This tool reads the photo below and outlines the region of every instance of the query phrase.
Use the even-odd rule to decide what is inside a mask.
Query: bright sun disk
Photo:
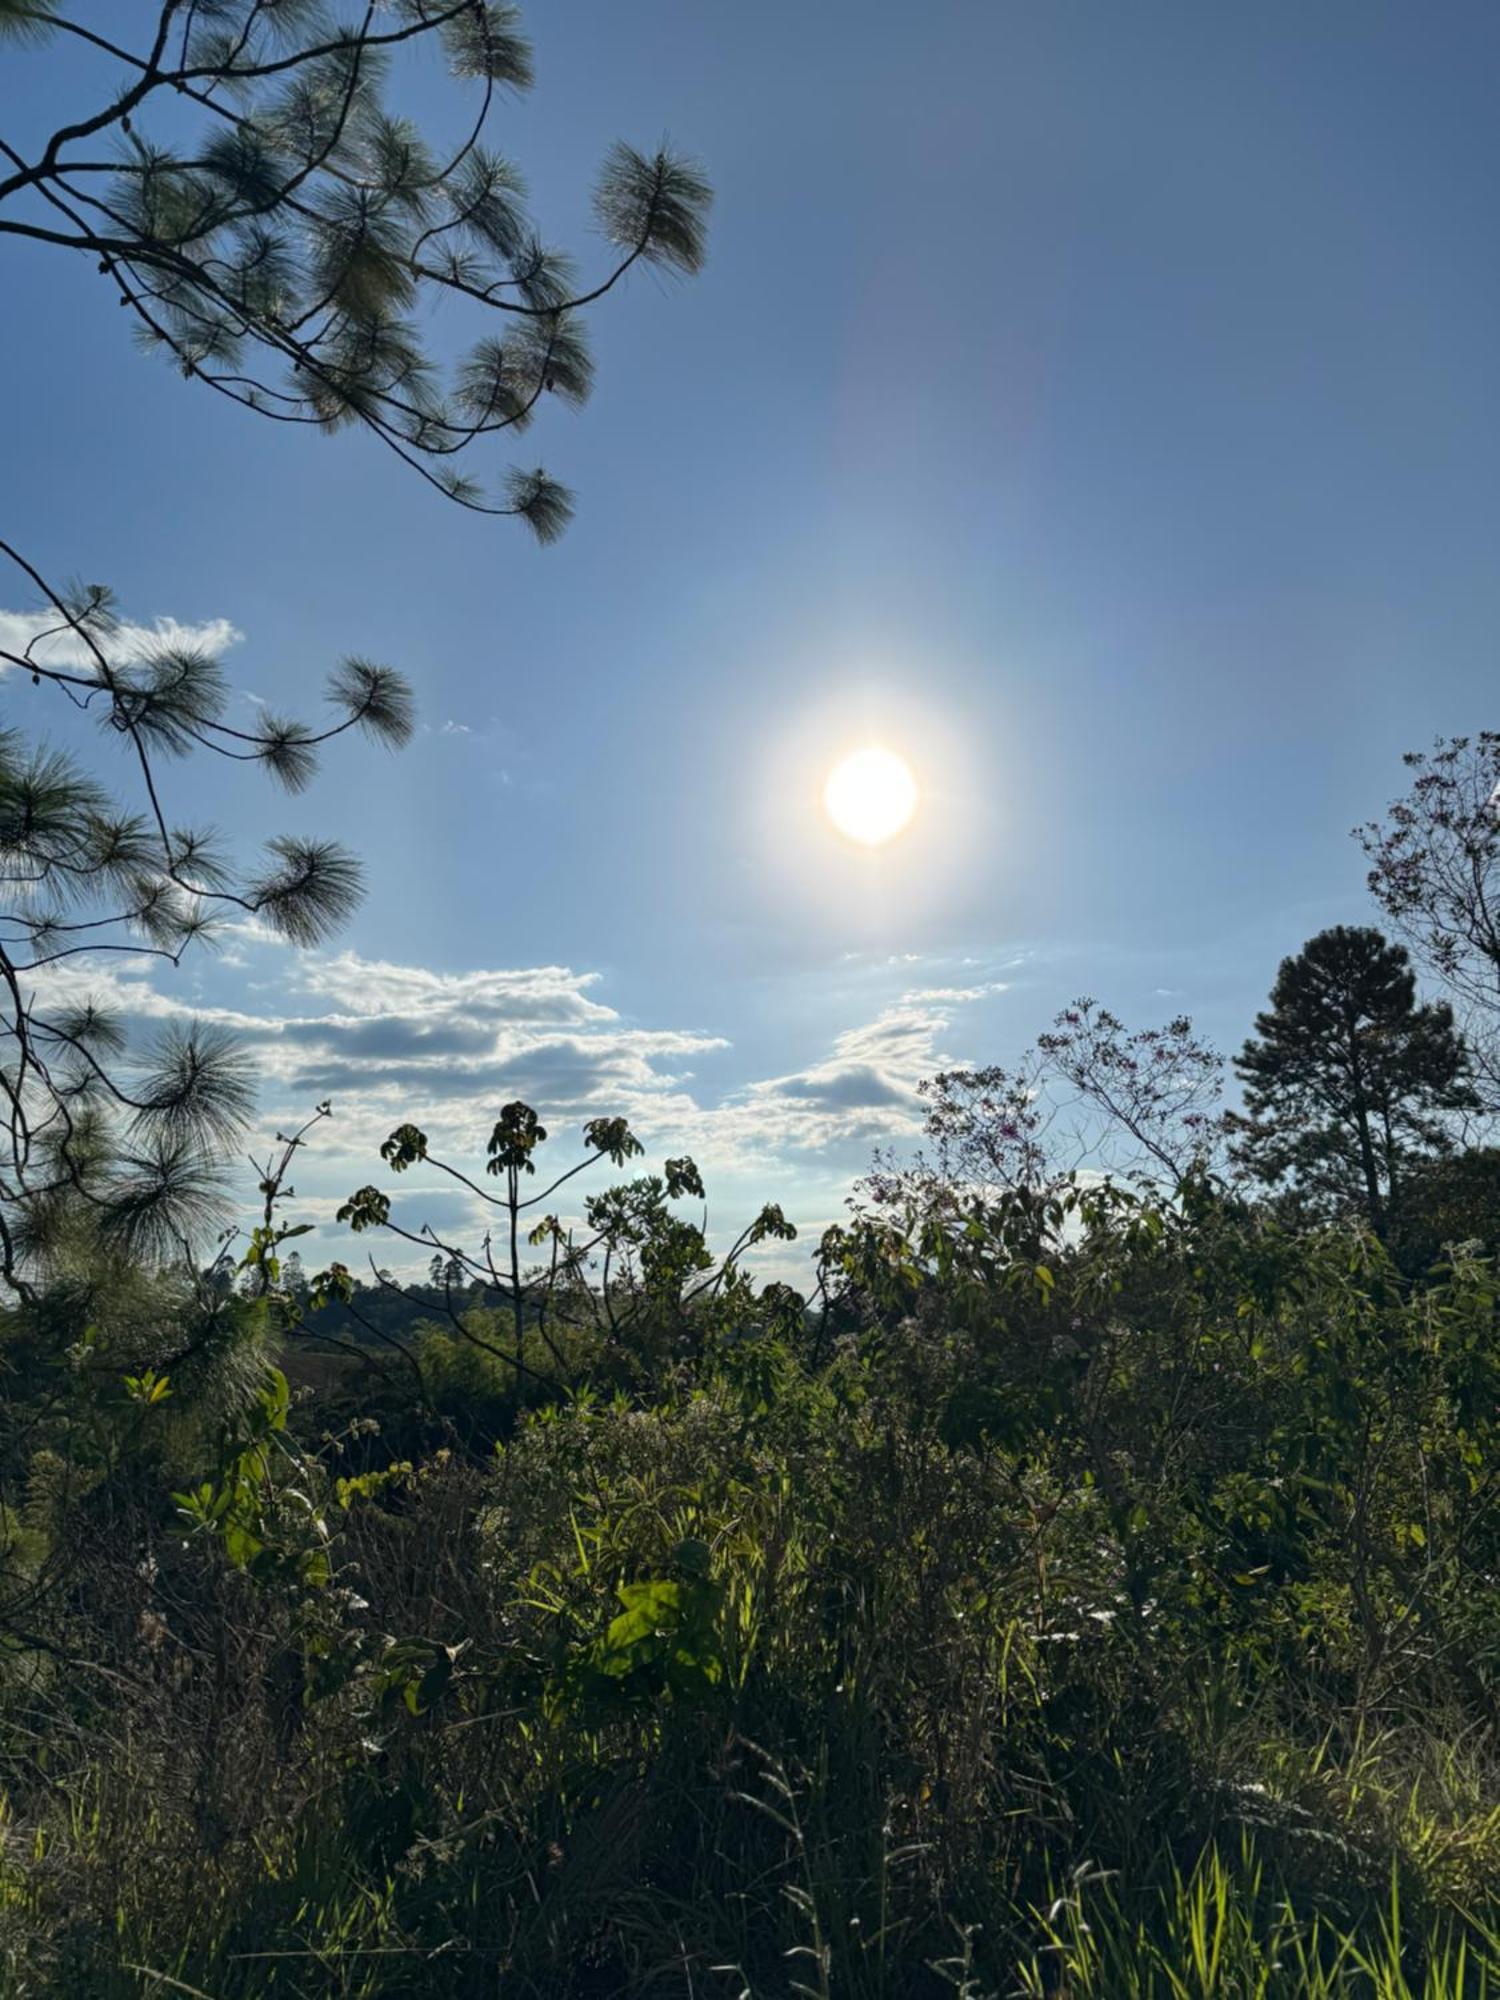
[[[911,820],[918,802],[918,788],[908,764],[898,755],[884,748],[871,745],[852,752],[835,765],[824,787],[824,808],[835,827],[847,836],[869,846],[881,845],[899,833]]]

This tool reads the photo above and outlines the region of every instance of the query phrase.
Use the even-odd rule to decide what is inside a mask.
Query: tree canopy
[[[572,495],[536,466],[477,481],[475,452],[503,432],[523,433],[546,398],[581,405],[593,381],[584,314],[637,264],[689,274],[702,263],[709,188],[697,167],[667,149],[611,148],[596,182],[594,210],[610,259],[586,282],[529,219],[521,170],[491,142],[497,106],[533,79],[516,9],[486,0],[394,0],[340,17],[315,0],[170,0],[136,13],[146,32],[76,17],[61,0],[0,0],[0,46],[34,45],[75,65],[78,113],[35,144],[0,134],[0,246],[30,242],[89,259],[148,347],[166,354],[189,378],[270,421],[328,431],[359,425],[447,497],[480,512],[515,515],[550,542],[572,514]],[[324,725],[266,711],[239,728],[221,661],[199,648],[124,640],[112,590],[50,578],[19,546],[0,544],[35,606],[31,638],[0,654],[13,688],[37,688],[98,721],[105,738],[126,747],[131,795],[16,726],[0,735],[0,1088],[7,1114],[0,1146],[0,1275],[12,1288],[81,1235],[136,1256],[189,1256],[223,1209],[225,1162],[254,1105],[248,1064],[223,1034],[188,1026],[141,1050],[78,976],[125,950],[172,961],[234,919],[259,922],[295,944],[317,944],[348,916],[361,894],[358,861],[335,841],[271,830],[260,863],[235,864],[211,828],[177,824],[163,776],[170,760],[206,753],[262,768],[292,794],[307,787],[321,746],[353,729],[398,747],[412,730],[412,695],[395,670],[355,655],[328,673]],[[437,50],[470,102],[459,141],[443,150],[393,107],[405,58]],[[485,329],[444,369],[428,342],[428,308],[459,305]]]
[[[1407,794],[1391,803],[1384,820],[1369,822],[1356,831],[1370,863],[1368,886],[1388,918],[1425,966],[1456,995],[1474,1064],[1492,1108],[1500,1108],[1500,731],[1483,731],[1471,737],[1439,738],[1430,751],[1408,753],[1404,760],[1412,779]]]
[[[254,1108],[251,1072],[242,1051],[220,1029],[171,1025],[151,1050],[131,1049],[119,1015],[64,974],[121,953],[178,963],[189,948],[214,939],[228,920],[255,920],[294,944],[314,944],[332,933],[360,899],[358,860],[336,841],[281,832],[269,836],[260,863],[237,869],[211,828],[180,825],[172,816],[162,766],[198,751],[260,767],[294,794],[311,781],[320,747],[352,730],[397,748],[410,735],[413,708],[405,681],[391,669],[354,657],[333,668],[324,687],[331,718],[320,728],[269,713],[248,730],[228,720],[229,685],[216,658],[173,642],[122,652],[112,596],[101,585],[54,589],[15,549],[0,543],[55,611],[19,653],[0,648],[0,662],[96,721],[105,737],[127,747],[140,798],[126,805],[70,755],[31,742],[13,728],[0,733],[0,1087],[8,1113],[0,1149],[0,1272],[11,1285],[25,1284],[21,1271],[76,1240],[80,1220],[132,1256],[183,1254],[220,1213],[227,1152]]]
[[[97,60],[105,75],[72,120],[26,151],[0,137],[0,238],[25,239],[89,258],[148,346],[166,354],[186,376],[272,421],[329,430],[359,424],[448,497],[479,511],[520,516],[544,542],[556,538],[572,513],[572,494],[539,467],[515,467],[499,480],[474,476],[473,448],[527,428],[545,397],[581,405],[594,379],[583,314],[637,264],[688,274],[702,265],[710,190],[699,167],[663,146],[646,154],[621,141],[608,150],[595,186],[594,213],[611,261],[585,280],[569,255],[546,243],[527,212],[522,170],[490,140],[497,105],[534,80],[517,8],[487,0],[398,0],[339,20],[317,0],[164,0],[138,44],[102,33],[54,0],[0,0],[0,39],[51,42]],[[390,104],[403,57],[426,45],[441,50],[452,79],[473,94],[462,139],[445,149]],[[423,316],[440,299],[463,308],[485,327],[450,368],[438,366]]]
[[[1378,1230],[1412,1156],[1446,1149],[1452,1142],[1452,1115],[1478,1107],[1467,1077],[1467,1057],[1448,1002],[1419,1003],[1407,952],[1373,928],[1340,926],[1321,932],[1281,964],[1267,1009],[1236,1060],[1249,1114],[1237,1121],[1239,1160],[1269,1185],[1289,1183],[1300,1200],[1313,1207],[1361,1210]]]

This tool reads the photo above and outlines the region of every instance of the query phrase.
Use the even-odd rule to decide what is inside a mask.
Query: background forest
[[[319,757],[406,746],[417,711],[401,672],[357,655],[331,665],[320,724],[238,701],[216,650],[189,634],[130,626],[105,585],[52,577],[9,525],[0,548],[31,608],[0,625],[8,725],[0,741],[0,1995],[469,2000],[481,1995],[896,1996],[1500,1996],[1500,730],[1441,737],[1370,780],[1366,903],[1266,968],[1267,1001],[1226,1057],[1183,1014],[1138,1027],[1084,996],[1006,1065],[940,1067],[921,1084],[921,1140],[878,1147],[837,1222],[806,1236],[784,1188],[725,1230],[699,1164],[607,1107],[576,1123],[516,1098],[486,1108],[483,1157],[455,1157],[415,1099],[336,1211],[370,1262],[324,1261],[297,1181],[335,1109],[265,1132],[255,1048],[220,1022],[167,1019],[154,1038],[109,1005],[112,953],[171,972],[246,932],[314,949],[349,923],[365,889],[358,856],[271,820],[259,860],[176,811],[181,769],[242,762],[290,796],[312,785]],[[493,475],[493,441],[591,390],[590,323],[632,269],[689,279],[704,263],[711,185],[693,158],[616,143],[596,179],[594,270],[544,242],[490,124],[533,67],[515,10],[486,0],[396,0],[334,19],[314,0],[186,0],[74,18],[61,0],[0,0],[0,61],[87,55],[104,82],[37,146],[0,139],[0,237],[84,266],[159,360],[263,424],[360,433],[442,504],[561,536],[574,496],[536,466]],[[398,107],[413,56],[439,57],[464,110],[452,143],[426,139]],[[414,1187],[460,1189],[474,1231],[433,1224]]]

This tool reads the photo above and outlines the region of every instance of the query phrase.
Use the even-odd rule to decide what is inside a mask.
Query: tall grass
[[[129,1438],[70,1483],[32,1456],[22,1563],[71,1537],[67,1587],[0,1651],[0,2000],[192,1994],[218,2000],[996,2000],[1500,1997],[1500,1482],[1494,1478],[1495,1296],[1487,1282],[1411,1300],[1336,1246],[1253,1266],[1254,1241],[1175,1241],[1166,1227],[1062,1260],[1045,1290],[998,1277],[849,1312],[853,1330],[803,1348],[738,1322],[663,1368],[661,1382],[515,1414],[498,1450],[423,1439],[398,1407],[329,1440],[321,1404],[274,1396],[193,1464],[191,1427],[128,1413]]]

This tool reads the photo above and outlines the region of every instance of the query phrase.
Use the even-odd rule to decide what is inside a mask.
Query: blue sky
[[[378,1136],[408,1115],[472,1149],[505,1096],[529,1095],[562,1131],[592,1111],[628,1110],[656,1151],[698,1151],[724,1224],[771,1197],[809,1227],[830,1220],[876,1141],[911,1129],[913,1083],[943,1060],[1007,1060],[1076,992],[1093,992],[1137,1025],[1183,1008],[1226,1047],[1242,1038],[1283,954],[1327,922],[1370,918],[1351,828],[1400,789],[1402,750],[1493,722],[1500,510],[1500,271],[1492,252],[1500,18],[1490,6],[1108,4],[719,6],[591,1],[528,11],[539,87],[499,120],[548,235],[587,252],[587,186],[609,139],[672,140],[702,158],[717,188],[709,269],[689,285],[633,277],[593,318],[600,385],[583,415],[549,415],[534,452],[580,492],[579,520],[557,548],[449,508],[359,437],[321,440],[258,423],[137,354],[92,269],[43,250],[5,253],[3,492],[8,525],[44,569],[105,577],[139,620],[228,621],[238,684],[295,709],[342,652],[388,658],[414,680],[425,729],[400,758],[354,745],[293,803],[255,782],[182,774],[183,814],[206,805],[243,841],[282,825],[339,834],[364,856],[371,893],[339,946],[310,961],[248,936],[172,980],[121,974],[138,1013],[198,1004],[241,1021],[264,1053],[267,1124],[331,1089],[339,1118],[301,1182],[314,1213],[375,1172]],[[913,831],[879,855],[852,855],[820,824],[811,795],[833,756],[873,732],[909,754],[926,796]],[[70,106],[95,78],[49,54],[11,53],[23,125]],[[441,126],[458,108],[435,66],[402,79],[399,106]]]

